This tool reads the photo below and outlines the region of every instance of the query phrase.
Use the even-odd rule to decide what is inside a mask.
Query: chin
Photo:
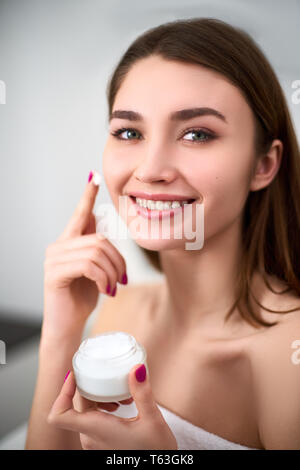
[[[182,240],[162,239],[139,238],[134,238],[134,240],[137,244],[139,247],[154,251],[161,251],[175,249],[185,249],[185,243],[190,241],[189,240],[185,240],[181,239]]]

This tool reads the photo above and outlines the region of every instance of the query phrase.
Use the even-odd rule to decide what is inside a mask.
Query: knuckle
[[[92,273],[95,274],[96,270],[96,259],[95,255],[91,254],[90,253],[86,259],[87,265],[86,270],[87,268],[88,272],[92,274]]]
[[[95,239],[96,243],[101,243],[101,241],[106,240],[106,239],[105,235],[101,234],[103,233],[97,232],[95,234]]]
[[[96,259],[103,254],[103,250],[102,246],[96,245],[91,249],[91,252],[92,256]]]
[[[82,261],[83,269],[85,272],[92,273],[94,272],[94,264],[91,258],[87,257],[89,258],[86,258]]]
[[[57,419],[56,415],[50,412],[47,417],[47,423],[52,425],[56,425],[57,423]]]
[[[97,280],[99,280],[101,282],[103,282],[105,276],[102,270],[98,269],[93,260],[89,258],[87,258],[83,261],[84,265],[84,270],[90,277],[96,281]]]

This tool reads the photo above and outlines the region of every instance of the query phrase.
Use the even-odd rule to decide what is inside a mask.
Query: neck
[[[163,309],[168,323],[174,331],[193,330],[199,328],[211,331],[216,331],[224,327],[225,316],[235,299],[236,291],[236,280],[241,264],[241,228],[239,223],[237,222],[219,234],[205,241],[202,250],[168,250],[160,252],[161,265],[166,278],[164,289]]]

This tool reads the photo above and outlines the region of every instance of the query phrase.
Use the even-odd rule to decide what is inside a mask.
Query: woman
[[[128,226],[138,222],[142,227],[134,238],[150,260],[164,275],[162,282],[117,288],[117,284],[127,283],[125,260],[108,239],[95,233],[95,219],[92,211],[98,188],[95,172],[72,218],[60,238],[47,248],[45,266],[44,318],[41,338],[39,371],[25,448],[79,449],[227,449],[300,449],[299,412],[299,361],[295,354],[300,338],[299,300],[300,170],[299,148],[283,92],[272,68],[255,42],[243,31],[215,19],[197,18],[170,22],[149,30],[135,40],[118,63],[107,88],[110,131],[103,154],[103,172],[114,205],[120,212],[119,197],[125,198],[131,210],[124,217]],[[73,371],[62,386],[62,380],[80,343],[85,321],[96,306],[99,292],[108,294],[91,335],[111,330],[129,331],[146,348],[149,372],[141,383],[135,379],[135,366],[129,376],[130,389],[138,411],[138,418],[125,420],[108,413],[99,413],[95,404],[77,394]],[[185,210],[190,205],[194,226],[197,208],[204,204],[204,243],[200,249],[186,249],[187,237],[176,238],[174,234],[179,222],[164,201],[180,205],[184,199],[188,205],[175,211],[183,213],[182,225],[186,223]],[[164,218],[150,216],[171,213],[170,238],[152,238],[144,222],[162,223]],[[113,412],[119,405],[99,403],[100,408]]]

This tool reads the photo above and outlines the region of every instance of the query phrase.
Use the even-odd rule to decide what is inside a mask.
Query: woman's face
[[[112,111],[133,111],[142,115],[138,121],[120,115],[110,121],[109,134],[103,154],[103,174],[114,205],[129,226],[134,228],[134,238],[141,247],[156,250],[182,248],[191,240],[184,235],[180,238],[174,238],[175,218],[147,218],[151,209],[140,209],[148,214],[141,215],[130,195],[138,192],[147,193],[143,199],[153,199],[157,194],[160,200],[195,199],[191,206],[193,221],[193,230],[202,230],[195,218],[196,207],[204,207],[204,228],[204,243],[240,219],[249,192],[254,164],[254,116],[241,92],[222,76],[201,66],[165,60],[157,56],[152,56],[136,63],[126,76],[116,96]],[[211,114],[205,114],[186,119],[170,119],[171,113],[191,108],[211,108],[224,118]],[[170,238],[151,236],[150,224],[159,225],[164,220],[170,220]],[[119,195],[127,207],[126,216],[119,206]],[[176,219],[176,228],[187,220],[183,214],[183,220]],[[121,128],[128,128],[117,136],[110,135]],[[177,213],[187,210],[177,209]]]

